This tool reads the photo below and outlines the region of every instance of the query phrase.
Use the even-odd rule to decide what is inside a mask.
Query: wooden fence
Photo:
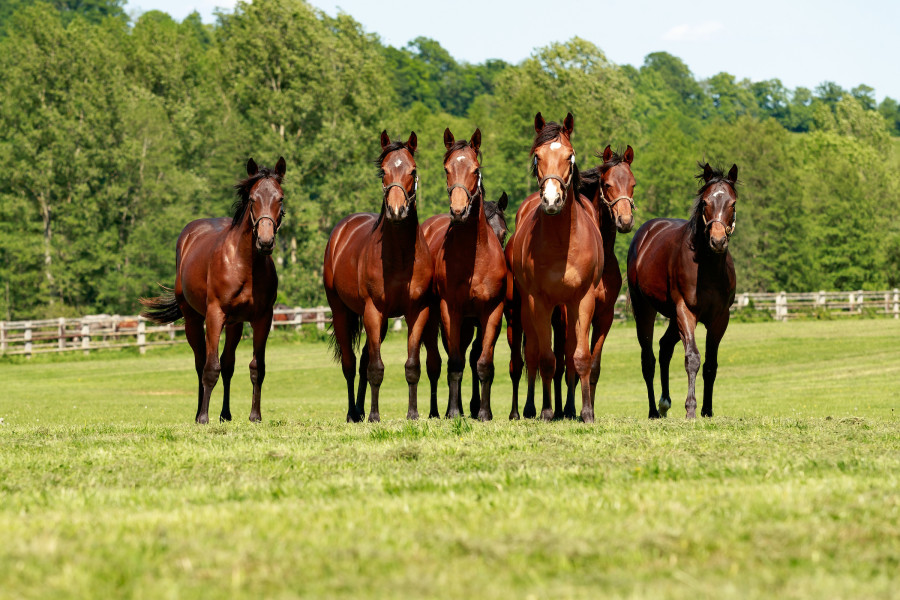
[[[142,355],[150,347],[185,342],[183,325],[158,326],[138,316],[94,315],[75,319],[57,319],[22,321],[0,321],[0,354],[25,355],[53,352],[82,351],[86,354],[93,350],[112,348],[137,347]],[[764,293],[738,294],[731,311],[765,311],[774,319],[784,321],[799,317],[819,317],[826,318],[865,314],[900,319],[900,288],[889,291],[818,292],[810,293]],[[276,308],[272,327],[299,327],[305,324],[315,324],[319,330],[324,330],[331,317],[329,308],[320,306],[313,308]],[[627,320],[631,311],[624,294],[617,299],[615,318],[620,321]],[[398,319],[394,324],[394,329],[400,329],[401,324]]]

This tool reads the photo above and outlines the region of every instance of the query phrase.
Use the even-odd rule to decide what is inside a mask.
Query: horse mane
[[[395,151],[406,148],[414,158],[415,153],[407,147],[406,143],[398,139],[391,141],[389,145],[383,148],[377,159],[375,159],[374,163],[377,168],[377,178],[382,179],[385,174],[382,165],[386,156]]]
[[[705,165],[698,162],[699,173],[695,176],[702,184],[693,203],[689,220],[689,225],[693,239],[706,230],[702,224],[703,212],[703,203],[702,199],[704,194],[711,186],[721,182],[728,183],[732,188],[737,198],[737,182],[733,182],[727,178],[723,168],[719,166],[711,167],[712,175],[707,182],[704,176]]]
[[[563,126],[555,122],[551,121],[545,123],[544,128],[536,136],[530,151],[530,155],[533,156],[537,148],[544,144],[561,138],[563,134]],[[573,166],[572,188],[575,192],[576,201],[580,202],[579,198],[581,186],[581,174],[576,162]],[[537,177],[537,166],[532,160],[531,169],[531,175]]]
[[[613,167],[624,162],[624,154],[621,150],[617,149],[612,151],[612,155],[609,160],[597,166],[580,173],[580,183],[579,192],[591,201],[594,197],[603,175],[607,171]],[[601,151],[597,151],[594,155],[602,159],[603,155]]]
[[[280,185],[283,179],[275,171],[264,166],[260,166],[256,174],[245,178],[234,185],[237,198],[232,205],[233,220],[232,221],[232,227],[236,227],[242,221],[245,211],[250,199],[249,196],[254,185],[259,181],[266,178],[273,178]]]

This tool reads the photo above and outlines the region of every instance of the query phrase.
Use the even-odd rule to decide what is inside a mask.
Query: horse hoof
[[[480,410],[477,415],[477,419],[482,422],[492,421],[492,412],[485,410]]]
[[[249,417],[249,421],[252,422],[261,422],[261,415],[258,413],[251,413]]]
[[[518,412],[514,411],[510,413],[509,418],[510,421],[515,420],[520,420],[520,416]]]
[[[419,415],[417,411],[408,411],[407,416],[407,420],[417,420],[419,419]]]
[[[667,417],[667,413],[671,406],[671,400],[665,398],[661,398],[659,402],[659,406],[658,411],[660,416],[663,418]]]
[[[368,422],[373,423],[380,422],[380,414],[375,412],[371,412],[368,416]]]
[[[713,417],[713,413],[712,410],[706,411],[705,410],[701,411],[701,417],[711,418]]]
[[[686,415],[686,419],[689,420],[695,420],[696,418],[696,413],[694,412],[687,412]]]
[[[362,418],[357,414],[352,413],[348,412],[346,419],[347,423],[357,423],[362,421]]]
[[[203,415],[199,415],[195,418],[195,422],[198,424],[208,424],[209,421],[208,414],[201,414]]]
[[[593,411],[582,411],[581,416],[581,420],[585,423],[594,423],[595,420]]]
[[[530,408],[530,409],[526,407],[523,412],[523,417],[527,419],[531,419],[536,417],[536,411],[534,408]]]
[[[659,412],[655,410],[651,410],[648,415],[649,420],[650,419],[660,419],[661,417],[660,413]]]
[[[224,413],[220,414],[220,422],[228,422],[232,421],[232,416],[229,412],[228,414]]]
[[[564,411],[564,418],[568,420],[574,420],[578,417],[574,408],[571,409],[568,409]]]
[[[439,412],[433,411],[429,413],[429,419],[438,419],[441,417],[440,416]]]
[[[541,419],[548,422],[553,420],[554,416],[554,414],[552,410],[548,409],[546,410],[542,410],[541,415]]]

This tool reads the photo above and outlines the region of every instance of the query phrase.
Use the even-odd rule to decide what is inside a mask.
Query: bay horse
[[[627,256],[627,278],[641,352],[642,373],[647,387],[650,419],[664,417],[671,406],[669,391],[669,365],[676,342],[680,339],[685,349],[685,367],[688,378],[688,390],[685,405],[687,418],[696,418],[695,380],[700,367],[700,354],[693,335],[698,321],[707,327],[706,362],[703,366],[704,391],[701,416],[711,417],[713,388],[717,372],[717,356],[719,345],[729,323],[729,310],[734,300],[736,283],[734,264],[728,250],[729,240],[735,229],[738,167],[733,165],[727,175],[707,163],[701,166],[702,172],[697,176],[701,185],[689,219],[653,219],[645,223],[634,236]],[[659,360],[662,391],[657,410],[654,398],[655,359],[652,348],[654,323],[657,312],[669,319],[668,327],[660,341]]]
[[[323,277],[326,296],[332,311],[332,341],[336,359],[340,361],[347,385],[348,399],[347,422],[360,422],[363,418],[367,382],[371,386],[372,396],[368,421],[380,422],[379,393],[384,375],[381,348],[390,317],[404,316],[408,326],[406,378],[409,388],[408,419],[417,419],[417,387],[420,375],[419,353],[422,334],[429,316],[430,290],[433,272],[432,259],[418,222],[416,199],[418,180],[414,155],[417,147],[417,136],[413,131],[406,142],[393,141],[384,130],[380,137],[381,153],[375,161],[382,184],[382,204],[380,213],[357,213],[347,216],[336,225],[327,244],[324,257]],[[355,350],[359,343],[361,327],[365,329],[367,349],[361,355],[359,370],[360,382],[354,403],[354,384],[356,364]]]
[[[141,315],[159,324],[168,324],[184,317],[186,337],[194,353],[198,384],[198,406],[195,421],[202,424],[209,423],[208,412],[211,393],[221,373],[225,390],[220,421],[231,421],[230,384],[235,365],[235,350],[241,338],[244,322],[250,322],[253,332],[253,357],[249,366],[253,392],[249,421],[261,421],[261,389],[265,376],[265,348],[272,321],[277,289],[276,269],[271,257],[277,232],[284,219],[284,196],[281,185],[286,169],[285,159],[280,157],[274,170],[258,166],[252,158],[247,163],[247,177],[234,186],[238,197],[234,204],[232,218],[209,218],[192,221],[182,231],[176,245],[176,276],[174,292],[150,299],[140,299],[145,308]],[[216,356],[223,327],[225,331],[225,342],[221,357]]]
[[[615,251],[616,233],[630,233],[634,222],[633,212],[634,208],[633,194],[636,183],[631,167],[635,153],[630,145],[622,153],[614,151],[609,144],[598,156],[603,162],[598,166],[581,172],[579,191],[584,197],[590,199],[597,216],[604,248],[604,264],[600,284],[597,288],[591,338],[592,358],[590,381],[591,398],[596,400],[596,386],[600,372],[602,348],[614,318],[615,305],[622,286],[622,277]],[[568,387],[565,408],[561,404],[561,385],[564,373],[564,359],[566,316],[563,308],[557,308],[551,321],[554,334],[554,352],[556,356],[556,371],[554,375],[555,418],[575,418],[574,389]],[[526,403],[523,412],[528,418],[535,415],[535,405]],[[511,362],[521,371],[521,357]],[[510,349],[515,354],[519,352],[519,344]],[[521,372],[512,376],[514,382],[518,382]]]
[[[433,290],[435,297],[433,324],[439,317],[448,354],[448,375],[449,397],[446,418],[454,418],[462,415],[461,396],[461,383],[465,362],[465,352],[475,327],[480,331],[473,352],[479,352],[473,375],[473,387],[476,373],[481,386],[477,419],[484,421],[491,420],[490,390],[494,374],[493,354],[502,321],[506,288],[506,262],[501,242],[489,222],[485,206],[480,160],[481,131],[477,128],[469,141],[455,139],[448,127],[444,133],[445,154],[443,164],[447,179],[449,212],[432,217],[423,224],[423,231],[434,262]],[[426,336],[427,368],[432,388],[432,404],[430,416],[437,416],[436,387],[441,370],[436,340],[437,329],[432,323]],[[469,409],[474,413],[474,396]]]
[[[565,307],[568,316],[565,339],[567,383],[572,387],[576,374],[582,385],[582,421],[593,422],[594,418],[589,382],[591,355],[589,336],[594,310],[596,290],[604,267],[604,252],[596,214],[589,201],[578,193],[579,173],[570,139],[574,126],[574,118],[569,112],[562,125],[545,121],[539,111],[534,122],[536,136],[531,149],[533,173],[539,181],[539,191],[526,198],[516,215],[516,229],[507,247],[507,256],[512,267],[514,291],[509,293],[517,307],[512,310],[514,322],[525,335],[525,358],[528,369],[528,397],[533,403],[535,379],[539,368],[543,386],[542,419],[549,420],[554,417],[550,390],[556,366],[551,337],[551,314],[557,306]],[[510,418],[518,418],[517,396],[514,395]]]

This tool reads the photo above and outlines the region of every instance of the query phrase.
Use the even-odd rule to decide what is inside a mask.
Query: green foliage
[[[754,82],[723,73],[698,81],[681,59],[664,52],[649,54],[640,68],[612,65],[599,47],[578,38],[540,48],[517,66],[494,60],[475,65],[458,62],[436,41],[420,36],[402,48],[387,47],[345,13],[332,18],[301,0],[259,0],[241,3],[210,27],[195,13],[179,23],[158,10],[143,14],[129,27],[120,0],[8,0],[0,9],[0,142],[0,310],[3,319],[99,312],[135,313],[137,296],[153,294],[156,281],[172,284],[174,243],[181,228],[193,218],[227,215],[248,156],[269,166],[283,154],[289,163],[285,181],[287,220],[278,237],[279,300],[293,305],[322,305],[321,258],[330,230],[345,214],[380,210],[381,192],[371,161],[379,153],[378,134],[385,128],[395,139],[415,130],[419,139],[420,219],[446,210],[442,133],[448,126],[459,139],[481,127],[485,187],[491,200],[505,190],[510,196],[509,218],[535,185],[527,164],[536,111],[557,122],[568,112],[575,114],[574,144],[581,169],[598,164],[594,153],[607,145],[635,148],[637,223],[659,216],[686,217],[695,193],[697,160],[740,165],[739,227],[733,246],[742,291],[896,286],[900,262],[900,226],[890,217],[900,211],[899,107],[890,97],[876,106],[872,89],[864,84],[847,91],[828,81],[814,89],[787,90],[778,79]],[[623,256],[631,236],[618,236],[617,251]]]

